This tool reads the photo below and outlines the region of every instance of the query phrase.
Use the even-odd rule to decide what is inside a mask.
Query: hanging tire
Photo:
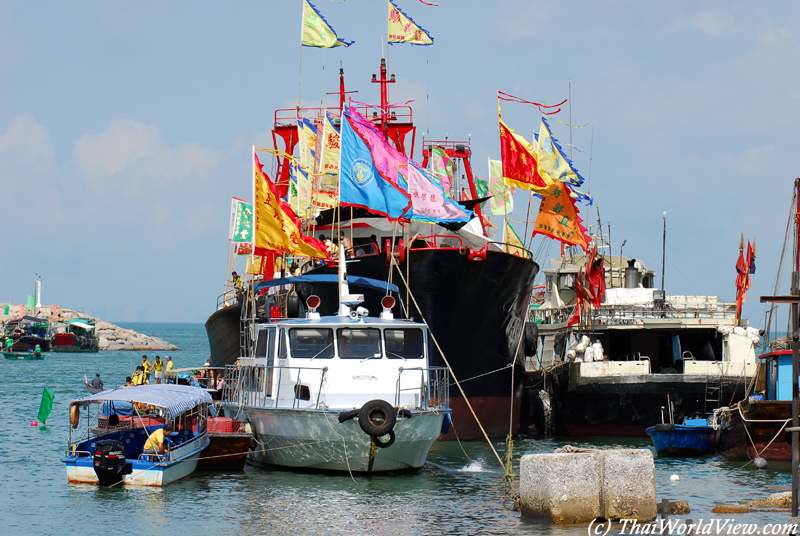
[[[525,332],[524,338],[525,338],[524,344],[525,352],[525,356],[537,356],[538,332],[538,325],[533,322],[526,322],[524,330]]]
[[[393,428],[396,422],[397,412],[393,406],[384,400],[375,399],[365,403],[359,411],[358,418],[360,427],[365,433],[371,436],[383,436],[389,433]]]
[[[396,438],[394,431],[391,430],[388,432],[389,438],[386,442],[381,442],[380,438],[381,436],[373,436],[372,441],[377,447],[382,448],[387,448],[391,446],[394,442]]]
[[[287,318],[300,318],[300,299],[298,295],[293,293],[288,295],[287,300],[287,307],[286,305],[287,315],[286,313]]]

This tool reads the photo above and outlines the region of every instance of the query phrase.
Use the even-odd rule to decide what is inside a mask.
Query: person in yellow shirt
[[[145,381],[145,377],[142,366],[137,366],[135,371],[131,377],[132,384],[135,386],[144,385]]]
[[[160,428],[151,433],[144,445],[144,454],[167,454],[169,451],[166,445],[165,436],[168,436],[173,430],[173,426],[171,423],[167,423],[163,428]]]
[[[168,371],[174,370],[173,369],[173,362],[171,356],[167,356],[166,369]]]
[[[143,369],[146,379],[149,385],[149,382],[151,374],[151,365],[149,361],[148,360],[146,355],[143,355],[143,357],[141,365]]]
[[[161,360],[160,356],[157,355],[153,364],[153,369],[155,380],[155,384],[160,384],[162,377],[164,368],[164,364]]]

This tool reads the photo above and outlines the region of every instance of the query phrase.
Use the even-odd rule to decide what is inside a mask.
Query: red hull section
[[[210,442],[207,448],[202,451],[197,468],[199,470],[235,470],[239,471],[243,470],[245,464],[250,443],[253,438],[253,434],[237,433],[209,433]]]
[[[791,401],[743,401],[724,413],[721,420],[722,426],[718,449],[720,454],[727,459],[735,461],[750,461],[758,455],[769,461],[791,462],[791,435],[785,431],[786,420],[791,416]]]
[[[474,397],[469,400],[484,429],[490,438],[505,438],[509,432],[509,413],[511,406],[509,397]],[[484,435],[463,398],[451,397],[450,404],[453,411],[453,420],[449,432],[440,436],[440,440],[484,440]],[[512,432],[516,433],[519,420],[520,404],[520,398],[515,396],[513,408],[513,424]]]

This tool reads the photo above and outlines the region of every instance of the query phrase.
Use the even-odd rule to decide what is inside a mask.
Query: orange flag
[[[588,240],[585,234],[586,230],[583,226],[573,199],[570,194],[569,188],[565,183],[555,182],[547,191],[542,199],[532,235],[543,234],[566,244],[580,246],[585,252],[588,247]]]
[[[540,176],[536,152],[526,140],[512,131],[503,121],[499,118],[503,177],[506,185],[542,192],[548,190],[548,183]]]
[[[287,203],[280,199],[277,188],[262,171],[262,167],[254,151],[254,222],[253,245],[254,254],[258,256],[266,256],[271,252],[279,252],[315,258],[328,258],[326,247],[322,242],[310,236],[302,236],[300,221]]]

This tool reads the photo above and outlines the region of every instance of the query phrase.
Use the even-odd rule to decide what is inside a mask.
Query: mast
[[[385,137],[388,139],[389,135],[389,122],[388,99],[388,89],[387,84],[395,83],[395,76],[393,73],[390,79],[387,79],[387,71],[385,58],[382,58],[380,68],[380,80],[373,74],[371,82],[381,84],[380,92],[381,96],[380,129]]]

